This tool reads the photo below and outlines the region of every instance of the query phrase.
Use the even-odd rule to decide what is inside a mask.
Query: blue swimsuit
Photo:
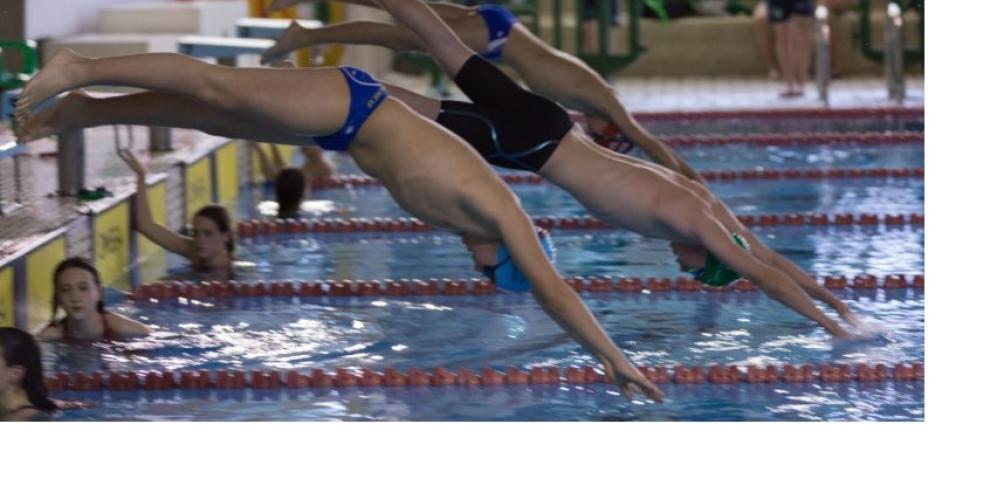
[[[476,10],[478,14],[482,16],[488,28],[489,34],[489,40],[486,53],[481,55],[490,61],[497,62],[501,61],[502,51],[512,30],[512,26],[519,21],[508,9],[500,5],[489,4],[479,6]]]
[[[387,97],[388,93],[376,79],[365,71],[352,67],[341,67],[340,70],[348,84],[350,89],[350,104],[348,116],[343,127],[332,135],[313,137],[314,142],[324,150],[345,151],[354,139],[364,123],[374,111]]]

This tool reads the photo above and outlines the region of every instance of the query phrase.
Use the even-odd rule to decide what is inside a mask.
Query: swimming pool
[[[592,358],[551,321],[528,295],[502,294],[461,296],[245,297],[121,301],[114,309],[160,327],[149,339],[86,346],[45,345],[45,364],[50,371],[146,371],[368,369],[498,369],[593,365]],[[838,383],[820,381],[801,383],[753,384],[661,384],[668,401],[661,405],[625,400],[609,384],[454,387],[367,387],[61,392],[60,397],[98,401],[95,408],[63,413],[65,420],[860,420],[923,420],[924,382],[896,380]],[[690,292],[582,293],[590,309],[634,363],[647,366],[778,365],[924,362],[924,289],[837,289],[855,311],[882,322],[886,336],[869,341],[835,341],[820,328],[757,292]],[[456,237],[438,232],[278,234],[239,239],[239,256],[258,265],[242,279],[341,280],[383,280],[389,278],[474,278],[470,260]],[[770,226],[753,228],[764,241],[815,275],[924,274],[924,225]],[[737,213],[924,213],[923,179],[890,177],[879,179],[813,180],[714,180],[711,187]],[[875,146],[830,145],[765,147],[740,146],[687,148],[682,153],[698,170],[921,168],[924,148],[919,144]],[[672,253],[664,242],[609,230],[554,230],[560,272],[567,276],[671,277],[678,274]],[[334,217],[405,217],[381,187],[318,190],[314,196],[340,207]],[[535,216],[583,216],[587,213],[569,196],[549,184],[512,185],[528,211]],[[252,201],[265,190],[250,188],[238,211],[241,217],[263,217]],[[344,161],[343,173],[357,172]],[[182,277],[182,266],[171,271]]]

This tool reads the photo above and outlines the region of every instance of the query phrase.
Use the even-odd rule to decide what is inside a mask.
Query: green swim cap
[[[727,286],[742,277],[739,274],[721,261],[713,254],[710,251],[707,255],[705,266],[702,268],[697,268],[691,271],[695,279],[707,285],[714,286]],[[751,254],[751,248],[747,240],[736,233],[731,233],[732,237],[740,248]]]

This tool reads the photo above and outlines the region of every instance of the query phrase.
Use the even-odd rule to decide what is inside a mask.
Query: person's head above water
[[[475,265],[475,270],[481,272],[498,287],[505,290],[517,292],[523,292],[531,290],[531,284],[513,260],[503,242],[462,236],[462,241],[472,254]],[[536,226],[535,231],[543,249],[550,261],[554,263],[556,256],[556,250],[549,232]]]
[[[106,312],[103,301],[103,291],[99,273],[93,265],[84,258],[76,257],[70,257],[59,263],[55,270],[53,277],[54,293],[52,303],[52,323],[54,323],[59,306],[66,312],[66,316],[74,321],[82,321]]]
[[[209,262],[222,255],[232,256],[234,249],[234,242],[231,218],[225,207],[218,205],[208,205],[201,208],[194,216],[192,222],[193,239],[196,247],[196,255],[199,260]]]
[[[671,247],[677,258],[681,271],[689,273],[697,280],[707,285],[716,286],[726,286],[741,278],[741,276],[704,247],[699,245],[692,245],[681,243],[671,242]],[[746,252],[751,254],[751,249],[748,241],[740,235],[733,233],[732,237],[738,246]]]
[[[307,191],[307,180],[305,174],[300,170],[296,168],[286,168],[279,171],[275,179],[274,184],[276,200],[279,206],[278,212],[279,218],[285,218],[290,217],[298,213]]]
[[[56,404],[48,398],[43,375],[40,350],[34,338],[27,332],[11,327],[0,327],[0,403],[25,398],[38,411],[51,412],[57,409]],[[15,407],[0,408],[2,412],[13,411],[17,409],[15,402]]]

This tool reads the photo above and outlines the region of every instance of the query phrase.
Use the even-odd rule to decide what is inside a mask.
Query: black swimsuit
[[[473,102],[443,101],[436,122],[458,135],[473,147],[492,165],[535,172],[540,170],[572,127],[573,123],[568,114],[560,105],[546,98],[525,90],[491,63],[476,54],[464,64],[454,81]]]

